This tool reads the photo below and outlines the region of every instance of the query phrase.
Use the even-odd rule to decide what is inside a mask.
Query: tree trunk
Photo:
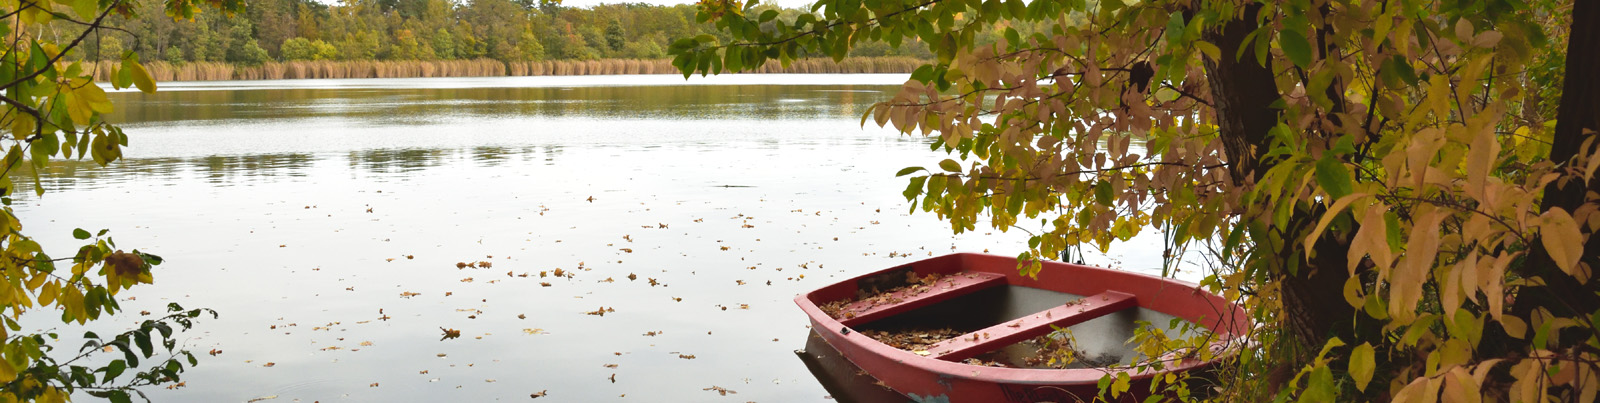
[[[1584,142],[1593,140],[1600,131],[1600,1],[1576,1],[1573,6],[1562,91],[1550,159],[1564,168],[1575,156],[1594,153],[1595,143],[1584,147]],[[1580,283],[1559,269],[1540,243],[1530,245],[1528,258],[1517,273],[1525,277],[1538,276],[1544,280],[1546,286],[1523,289],[1513,307],[1514,314],[1526,318],[1535,308],[1544,307],[1559,316],[1586,316],[1600,309],[1600,280],[1591,279],[1586,283]],[[1545,187],[1540,211],[1548,211],[1559,207],[1570,213],[1587,203],[1594,203],[1591,189],[1600,190],[1600,181],[1584,182],[1580,180],[1555,181]],[[1600,236],[1590,236],[1585,246],[1582,260],[1594,269],[1600,269]],[[1582,343],[1589,335],[1564,335],[1560,339],[1560,345],[1564,347]],[[1580,228],[1588,229],[1580,220]]]
[[[1267,170],[1258,157],[1258,151],[1268,148],[1268,132],[1277,124],[1279,111],[1269,106],[1280,97],[1271,70],[1257,61],[1249,50],[1242,58],[1234,58],[1245,37],[1257,28],[1254,18],[1261,6],[1257,4],[1246,7],[1241,18],[1229,21],[1218,30],[1207,33],[1205,39],[1219,47],[1221,60],[1206,59],[1207,77],[1217,121],[1235,183],[1245,185],[1256,182]],[[1294,252],[1301,245],[1291,242],[1275,247],[1289,250],[1278,255],[1285,258],[1278,267],[1289,267],[1287,260],[1313,256],[1309,261],[1296,262],[1300,268],[1293,273],[1283,270],[1273,275],[1281,281],[1286,327],[1302,346],[1317,348],[1330,336],[1339,335],[1348,339],[1355,329],[1348,322],[1356,312],[1342,298],[1342,288],[1349,276],[1346,266],[1345,246],[1334,237],[1326,237],[1315,246],[1315,251]],[[1314,222],[1320,211],[1301,211],[1293,222]],[[1278,239],[1296,239],[1295,234],[1304,228],[1278,228],[1287,235]]]

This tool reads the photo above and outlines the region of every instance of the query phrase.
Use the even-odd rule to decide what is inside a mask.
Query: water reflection
[[[226,125],[238,122],[258,123],[264,119],[291,122],[308,119],[330,118],[358,121],[364,125],[403,126],[446,124],[469,120],[509,116],[581,117],[608,119],[693,119],[737,117],[760,119],[808,119],[820,116],[859,116],[867,105],[888,98],[884,93],[894,89],[879,85],[832,87],[785,85],[720,86],[658,85],[654,86],[562,87],[483,87],[434,89],[420,88],[305,88],[268,91],[164,91],[153,94],[122,92],[111,94],[119,109],[107,119],[114,122],[151,123],[162,125]]]

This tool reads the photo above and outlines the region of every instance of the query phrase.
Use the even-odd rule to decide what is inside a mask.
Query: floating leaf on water
[[[535,393],[531,394],[529,398],[536,398],[543,397],[547,395],[547,390],[542,390],[542,391]]]
[[[440,327],[440,328],[443,333],[443,335],[440,340],[453,339],[457,338],[461,336],[461,332],[459,330]]]

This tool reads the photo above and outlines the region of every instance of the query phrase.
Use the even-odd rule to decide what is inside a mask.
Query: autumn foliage
[[[938,59],[917,69],[894,98],[877,105],[862,119],[928,137],[950,157],[929,168],[911,167],[905,195],[916,210],[937,214],[958,233],[984,227],[1026,233],[1025,261],[1059,256],[1078,247],[1109,249],[1141,232],[1158,231],[1166,244],[1167,268],[1198,268],[1204,272],[1200,286],[1246,305],[1255,331],[1222,352],[1199,348],[1207,336],[1176,337],[1160,323],[1134,339],[1151,359],[1109,372],[1100,399],[1118,400],[1129,387],[1124,375],[1161,367],[1173,351],[1227,359],[1217,373],[1156,380],[1151,391],[1182,401],[1594,401],[1600,390],[1600,236],[1600,184],[1595,175],[1600,165],[1600,6],[1591,1],[1500,1],[1448,2],[1352,0],[1087,2],[1074,0],[819,0],[810,14],[787,19],[731,1],[702,1],[700,15],[734,36],[732,42],[705,35],[677,40],[670,49],[684,74],[738,71],[812,52],[842,58],[851,47],[872,42],[928,42]]]

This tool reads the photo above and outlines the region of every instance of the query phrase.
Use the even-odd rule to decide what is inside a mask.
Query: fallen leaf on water
[[[461,333],[459,330],[453,329],[448,329],[441,327],[439,328],[443,331],[443,335],[440,340],[452,339],[460,337]]]
[[[616,381],[616,375],[614,372],[608,379],[613,383],[617,382]]]
[[[586,312],[586,314],[591,315],[602,316],[606,313],[616,311],[612,308],[607,308],[602,306],[595,311]]]
[[[373,344],[372,342],[368,341],[364,341],[359,344],[361,346],[372,346]]]
[[[612,369],[618,368],[618,364],[604,364],[604,367],[609,368],[614,368]]]
[[[696,359],[696,356],[691,354],[692,355],[679,354],[678,357],[682,359]]]
[[[518,319],[525,319],[525,314],[520,314],[516,317],[518,317]]]
[[[386,262],[391,262],[395,260],[395,258],[385,258]]]
[[[429,370],[423,370],[418,372],[420,373],[418,374],[428,374],[429,372]]]
[[[421,293],[413,292],[408,292],[403,292],[399,295],[403,298],[409,298],[414,296],[421,295]]]
[[[630,248],[621,248],[620,250],[626,253],[631,253],[634,251]]]
[[[627,276],[630,281],[638,279],[637,278],[637,276],[635,274],[631,273]]]
[[[717,386],[713,386],[708,388],[704,388],[703,390],[710,391],[717,391],[720,395],[725,396],[731,393],[736,394],[735,391]]]
[[[526,328],[522,330],[527,334],[532,335],[545,334],[549,334],[541,328]]]
[[[274,367],[275,365],[275,363],[273,362],[269,362],[265,364],[264,363],[263,367]]]
[[[535,393],[531,394],[530,397],[532,398],[536,398],[543,397],[547,395],[547,390],[542,390],[542,391]]]
[[[379,385],[380,384],[376,382],[369,384],[369,387],[378,387]]]
[[[551,287],[552,285],[551,283],[547,282],[542,282],[539,284],[543,287]]]
[[[269,396],[265,396],[251,399],[246,402],[248,403],[252,403],[260,401],[269,400],[278,398],[278,396],[276,395],[271,395]]]
[[[222,353],[222,350],[216,349],[212,349],[209,353],[211,356],[215,356]]]

